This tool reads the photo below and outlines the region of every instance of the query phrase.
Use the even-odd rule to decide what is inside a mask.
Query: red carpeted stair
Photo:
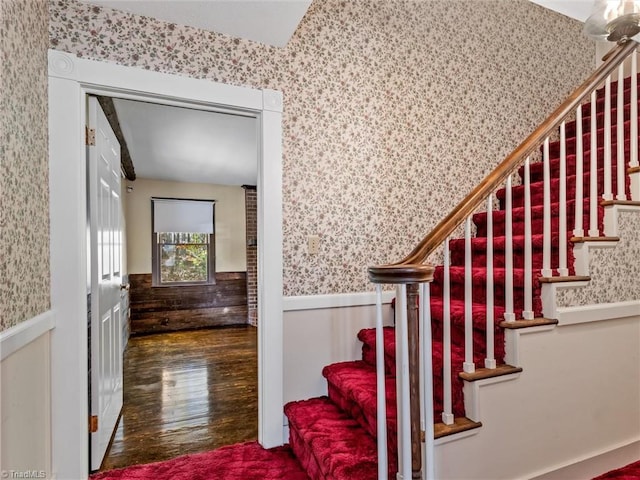
[[[361,360],[327,365],[322,372],[327,381],[328,397],[290,403],[284,408],[289,420],[291,447],[312,479],[376,479],[376,403],[375,330],[367,329],[359,332],[358,337],[363,343]],[[464,321],[465,243],[463,238],[450,241],[451,260],[450,279],[452,357],[453,413],[457,416],[464,416],[462,389],[463,383],[459,376],[464,358]],[[567,242],[569,275],[573,274],[572,235],[575,213],[576,155],[575,122],[566,122],[567,142],[567,238],[559,238],[559,192],[560,150],[558,142],[550,143],[552,267],[557,267],[560,241]],[[484,366],[486,329],[486,282],[487,212],[473,215],[477,235],[471,241],[473,300],[472,304],[474,360],[479,367]],[[494,288],[495,357],[499,364],[504,361],[504,335],[499,323],[503,320],[505,308],[505,190],[495,193],[501,208],[493,213]],[[536,317],[542,316],[541,287],[538,277],[542,267],[543,213],[543,167],[541,163],[533,163],[530,168],[532,213],[533,310]],[[431,286],[431,312],[433,341],[434,415],[437,422],[442,414],[443,288],[444,268],[437,266]],[[514,186],[512,192],[513,210],[514,313],[519,319],[524,306],[524,186]],[[395,367],[395,331],[387,326],[384,331],[384,340],[387,405],[389,472],[395,472],[397,453]],[[585,232],[589,229],[590,203],[588,198],[590,174],[590,107],[585,105],[583,120],[584,129],[583,142],[583,223]],[[599,93],[598,106],[598,193],[602,196],[604,164],[603,143],[603,117],[604,103]],[[616,135],[614,125],[612,135],[612,175],[614,196],[617,188]],[[629,159],[628,151],[629,109],[625,106],[625,166]],[[603,232],[603,208],[598,206],[598,229]],[[614,124],[616,106],[614,97],[612,107]],[[525,171],[522,167],[518,172],[522,180]],[[629,96],[627,91],[624,96],[627,103]]]

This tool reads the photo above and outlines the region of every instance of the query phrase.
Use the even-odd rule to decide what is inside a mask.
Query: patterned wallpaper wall
[[[2,49],[1,65],[0,106],[2,122],[0,137],[1,166],[0,183],[0,299],[0,330],[4,330],[45,311],[50,308],[49,269],[48,152],[47,82],[48,16],[47,3],[41,0],[0,0],[0,45]]]
[[[559,291],[556,295],[557,306],[565,307],[640,300],[640,214],[636,212],[621,212],[618,218],[620,239],[615,248],[595,248],[590,250],[589,269],[591,280],[586,287]]]
[[[366,275],[366,266],[400,259],[425,234],[593,70],[595,45],[581,35],[581,24],[523,0],[315,0],[288,46],[282,49],[69,0],[51,0],[50,47],[89,58],[234,84],[283,90],[284,96],[284,275],[286,296],[372,290]],[[306,237],[311,234],[321,235],[320,255],[310,257],[306,252]]]

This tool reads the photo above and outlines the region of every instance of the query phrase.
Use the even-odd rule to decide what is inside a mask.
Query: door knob
[[[120,290],[127,290],[127,292],[130,288],[130,284],[128,283],[124,284],[121,284],[120,286]]]

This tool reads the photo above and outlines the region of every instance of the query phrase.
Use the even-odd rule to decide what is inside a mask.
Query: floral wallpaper
[[[591,280],[586,287],[559,291],[556,295],[557,306],[562,307],[588,305],[636,300],[640,300],[640,212],[621,212],[618,217],[620,240],[615,248],[595,248],[590,250],[589,269]]]
[[[580,23],[523,0],[315,0],[286,48],[278,48],[71,0],[50,0],[50,47],[88,58],[239,85],[276,89],[284,92],[284,167],[283,190],[285,296],[370,291],[366,267],[400,259],[489,172],[594,69],[595,45],[582,35]],[[307,255],[307,235],[320,235],[320,254]]]
[[[0,276],[2,280],[0,284],[0,330],[4,330],[48,310],[50,306],[49,272],[48,152],[47,69],[47,50],[49,46],[47,33],[48,17],[47,3],[40,0],[1,0],[0,5],[0,43],[2,50],[0,105],[2,120],[0,147],[2,167],[0,178]]]

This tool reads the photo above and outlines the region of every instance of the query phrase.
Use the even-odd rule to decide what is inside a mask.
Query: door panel
[[[123,355],[121,333],[122,323],[120,301],[122,238],[120,215],[120,146],[96,98],[89,96],[89,128],[95,129],[95,146],[88,146],[88,181],[90,236],[89,244],[90,258],[92,312],[91,329],[91,415],[98,415],[98,430],[91,435],[91,470],[99,469],[118,421],[123,402],[122,387],[122,359]]]

